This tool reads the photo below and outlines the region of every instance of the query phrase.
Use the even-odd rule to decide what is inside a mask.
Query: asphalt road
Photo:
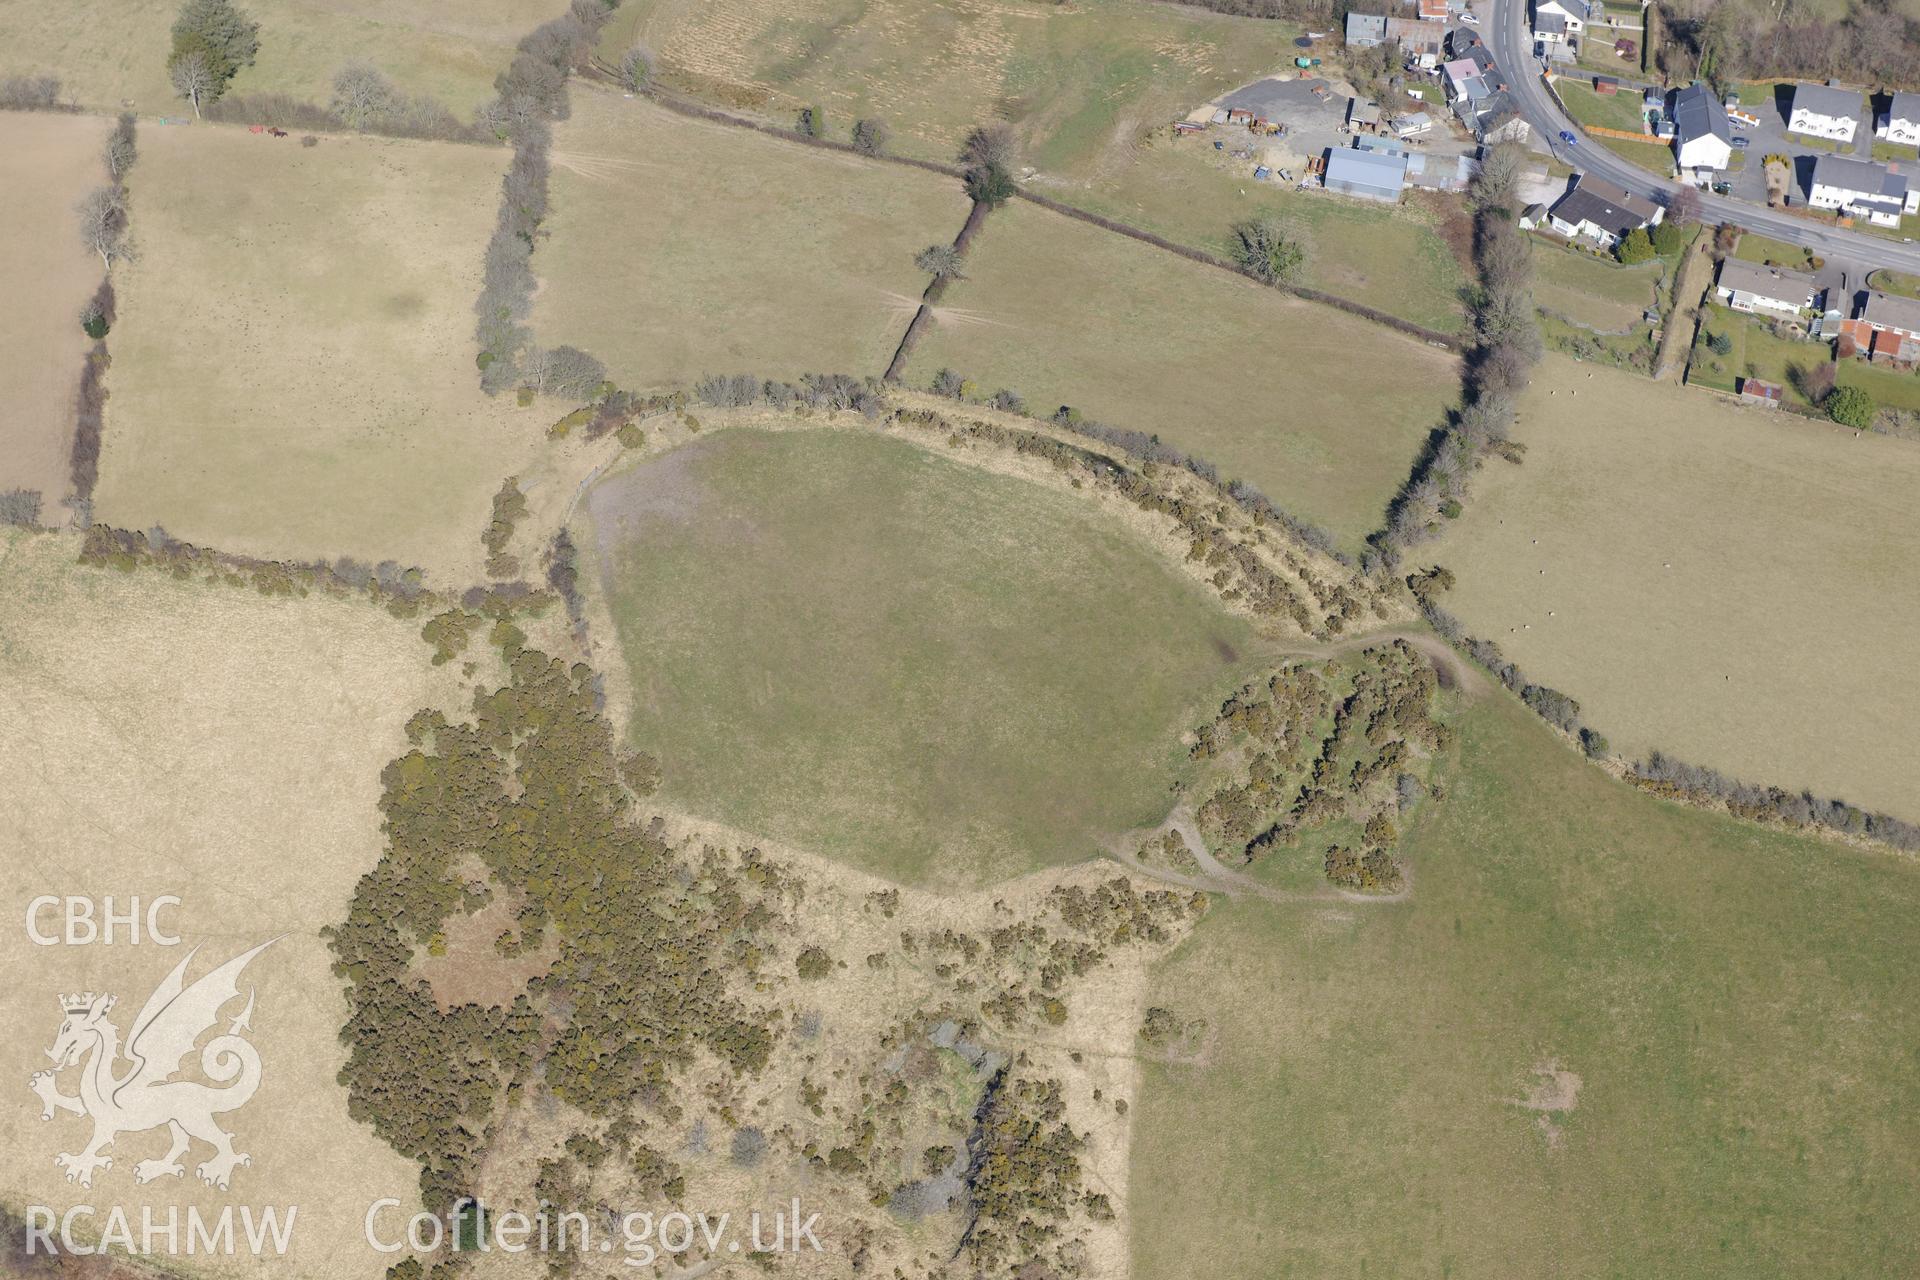
[[[1560,109],[1542,81],[1526,21],[1526,0],[1492,0],[1483,30],[1496,63],[1503,69],[1522,115],[1563,162],[1664,204],[1680,184],[1659,177],[1627,161],[1587,137]],[[1889,267],[1908,273],[1920,273],[1920,243],[1906,243],[1854,231],[1811,224],[1792,215],[1702,191],[1700,195],[1704,217],[1716,222],[1729,222],[1763,235],[1808,248],[1819,256],[1857,264],[1861,268]],[[1558,140],[1562,130],[1571,131],[1580,141],[1571,147]]]

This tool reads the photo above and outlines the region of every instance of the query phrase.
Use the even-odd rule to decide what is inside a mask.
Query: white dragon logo
[[[122,1053],[119,1029],[106,1018],[116,1003],[114,995],[89,993],[61,997],[65,1018],[47,1054],[55,1068],[33,1074],[28,1085],[44,1104],[42,1120],[51,1120],[57,1110],[87,1116],[94,1121],[93,1137],[82,1153],[55,1156],[68,1181],[90,1188],[96,1169],[111,1169],[112,1158],[101,1153],[120,1136],[167,1126],[172,1142],[164,1158],[139,1161],[133,1169],[136,1183],[184,1173],[180,1160],[194,1138],[214,1146],[214,1155],[195,1169],[199,1179],[225,1191],[236,1165],[251,1164],[251,1157],[233,1150],[232,1136],[217,1125],[213,1116],[235,1110],[252,1098],[262,1077],[259,1053],[240,1034],[249,1028],[255,1000],[250,988],[245,1009],[199,1051],[200,1070],[224,1087],[216,1088],[191,1080],[172,1080],[201,1035],[217,1023],[221,1008],[239,996],[237,979],[246,965],[278,937],[237,956],[187,986],[183,977],[194,952],[190,952],[154,990],[133,1022]],[[83,1061],[77,1097],[59,1093],[55,1075]],[[122,1055],[130,1065],[116,1074]]]

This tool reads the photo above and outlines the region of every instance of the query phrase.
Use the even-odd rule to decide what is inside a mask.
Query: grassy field
[[[1595,330],[1612,333],[1643,325],[1643,312],[1658,304],[1660,284],[1670,265],[1659,259],[1627,267],[1539,238],[1534,250],[1534,295],[1539,305]]]
[[[331,80],[342,65],[353,58],[372,61],[408,91],[432,95],[463,117],[491,96],[493,79],[511,60],[515,43],[533,27],[561,12],[550,0],[470,0],[454,9],[433,10],[422,4],[384,4],[376,0],[249,0],[240,7],[260,25],[260,50],[254,66],[242,70],[233,83],[232,93],[283,92],[322,103],[331,96]],[[172,93],[165,68],[171,26],[181,6],[173,0],[72,0],[55,8],[9,0],[0,8],[9,40],[0,52],[0,73],[46,73],[61,77],[65,95],[97,110],[129,105],[144,114],[191,116],[191,108]]]
[[[1749,232],[1741,234],[1733,255],[1741,260],[1806,272],[1812,270],[1810,250]]]
[[[585,506],[600,577],[632,682],[630,739],[662,759],[669,803],[908,883],[978,884],[1092,855],[1105,835],[1163,819],[1185,757],[1177,736],[1257,662],[1262,642],[1147,546],[1072,495],[971,468],[904,443],[843,432],[722,432],[599,482]]]
[[[100,151],[107,134],[107,122],[95,118],[21,113],[0,114],[0,253],[0,279],[7,281],[10,304],[0,310],[0,346],[9,356],[0,367],[0,490],[27,488],[42,494],[41,521],[62,524],[67,514],[58,502],[69,490],[69,454],[73,436],[74,399],[89,342],[79,325],[79,311],[102,277],[101,263],[80,242],[74,207],[88,190],[106,180]]]
[[[928,281],[912,260],[928,244],[950,242],[966,219],[968,204],[957,181],[677,116],[647,103],[584,90],[575,93],[573,118],[556,131],[551,229],[534,262],[543,282],[534,315],[541,341],[579,345],[600,355],[623,385],[646,388],[739,370],[790,378],[823,370],[875,376],[884,371]]]
[[[104,522],[139,529],[158,523],[187,541],[268,556],[390,558],[427,567],[436,584],[474,579],[483,553],[479,539],[500,481],[538,447],[544,420],[479,392],[471,318],[505,150],[364,138],[329,138],[313,149],[223,126],[142,130],[141,158],[130,179],[139,259],[119,269],[121,318],[112,335],[111,398],[95,515]]]
[[[1598,94],[1585,82],[1562,79],[1555,82],[1554,88],[1575,120],[1582,124],[1606,127],[1629,132],[1648,133],[1640,95],[1627,89],[1610,95]]]
[[[1911,549],[1920,535],[1912,493],[1920,482],[1920,453],[1907,442],[1719,402],[1709,397],[1551,358],[1538,369],[1514,436],[1529,447],[1524,466],[1490,470],[1475,501],[1430,556],[1459,575],[1448,603],[1473,633],[1493,638],[1533,679],[1567,690],[1619,750],[1637,753],[1656,747],[1752,780],[1798,787],[1920,819],[1920,748],[1909,728],[1920,709],[1920,594],[1911,590]]]
[[[1809,368],[1829,361],[1832,351],[1830,344],[1778,338],[1765,322],[1714,303],[1708,306],[1689,361],[1687,381],[1725,391],[1737,391],[1739,378],[1752,377],[1783,385],[1791,402],[1807,404],[1790,372],[1795,368]],[[1726,356],[1715,353],[1707,343],[1710,336],[1725,334],[1733,344]]]
[[[1309,303],[1018,201],[993,215],[969,254],[968,277],[949,292],[939,322],[914,356],[908,379],[921,386],[948,365],[976,381],[983,392],[1011,386],[1042,411],[1064,403],[1102,421],[1154,433],[1264,490],[1276,503],[1326,528],[1352,549],[1376,526],[1423,439],[1456,396],[1457,375],[1451,355],[1329,308]]]
[[[654,52],[664,83],[726,105],[758,111],[787,123],[801,106],[820,105],[836,137],[864,115],[887,120],[901,153],[950,160],[968,129],[994,119],[1010,121],[1022,137],[1027,160],[1045,170],[1082,176],[1126,162],[1142,131],[1183,116],[1217,95],[1289,63],[1299,28],[1289,23],[1228,17],[1134,0],[1089,0],[1069,6],[999,0],[631,0],[617,12],[600,49],[612,61],[636,43]]]
[[[253,592],[77,567],[78,538],[0,531],[0,713],[12,728],[0,738],[0,769],[22,784],[0,790],[0,839],[6,846],[15,920],[0,946],[9,979],[0,1002],[10,1033],[3,1067],[18,1094],[0,1112],[0,1204],[97,1205],[96,1232],[109,1206],[123,1206],[138,1235],[141,1205],[193,1207],[210,1216],[229,1203],[299,1207],[288,1258],[193,1258],[193,1274],[381,1276],[389,1261],[363,1245],[361,1219],[375,1197],[417,1202],[417,1169],[350,1117],[336,1076],[345,1053],[336,1036],[347,1012],[319,926],[341,917],[356,881],[380,852],[380,769],[404,748],[403,721],[422,705],[448,705],[460,695],[452,667],[431,668],[417,626],[366,604],[322,599],[268,600]],[[60,1026],[59,992],[94,990],[120,997],[112,1019],[125,1034],[149,992],[197,945],[189,979],[278,933],[286,935],[245,971],[259,998],[250,1036],[264,1064],[258,1095],[220,1120],[252,1160],[222,1193],[197,1182],[193,1172],[136,1187],[133,1164],[165,1152],[165,1131],[122,1134],[90,1191],[63,1181],[53,1155],[83,1149],[86,1121],[67,1114],[45,1123],[25,1086]],[[28,896],[46,893],[106,897],[178,895],[162,917],[183,945],[114,945],[32,946],[20,924]],[[71,1095],[73,1071],[57,1081]]]
[[[1457,332],[1465,326],[1460,294],[1468,275],[1449,243],[1449,234],[1465,245],[1470,232],[1457,201],[1407,199],[1400,207],[1294,191],[1286,184],[1253,181],[1250,163],[1213,150],[1206,136],[1157,140],[1132,164],[1093,183],[1040,183],[1036,191],[1218,256],[1230,253],[1231,226],[1263,211],[1273,210],[1305,232],[1312,246],[1302,283],[1442,332]],[[1445,226],[1449,215],[1463,219],[1459,228]]]
[[[1136,1115],[1131,1197],[1136,1276],[1606,1276],[1899,1275],[1920,1269],[1920,1246],[1905,1226],[1920,1209],[1920,1067],[1915,1058],[1920,955],[1904,944],[1920,904],[1920,865],[1750,827],[1648,798],[1583,763],[1506,694],[1492,694],[1455,717],[1461,741],[1447,799],[1416,822],[1400,846],[1416,877],[1409,902],[1386,906],[1283,907],[1248,899],[1218,907],[1158,972],[1150,1002],[1208,1022],[1215,1037],[1197,1066],[1148,1065]]]

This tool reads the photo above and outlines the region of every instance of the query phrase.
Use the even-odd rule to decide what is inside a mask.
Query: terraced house
[[[1808,203],[1811,207],[1833,210],[1847,216],[1866,219],[1878,226],[1898,227],[1904,215],[1920,211],[1920,192],[1912,188],[1905,175],[1895,172],[1887,165],[1831,155],[1822,155],[1816,160],[1808,193]]]
[[[1875,130],[1876,137],[1895,144],[1920,146],[1920,93],[1902,91],[1893,93],[1888,111],[1879,117]]]
[[[1841,88],[1831,83],[1827,84],[1800,84],[1795,86],[1788,126],[1789,132],[1843,142],[1851,142],[1859,125],[1862,112],[1862,100],[1859,91]]]

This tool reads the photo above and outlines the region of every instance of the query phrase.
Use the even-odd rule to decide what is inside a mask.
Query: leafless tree
[[[535,389],[543,393],[584,399],[592,394],[606,378],[606,367],[590,354],[577,348],[563,345],[538,352],[531,362],[530,376]]]
[[[951,245],[935,244],[921,251],[915,258],[915,264],[921,270],[939,279],[965,279],[962,270],[963,258]]]
[[[81,237],[87,248],[100,256],[106,269],[110,271],[115,259],[127,255],[126,236],[128,214],[124,189],[117,186],[103,186],[94,190],[81,200],[77,207]]]
[[[201,104],[216,94],[221,84],[221,79],[215,72],[205,54],[197,50],[191,50],[174,59],[169,67],[170,82],[177,95],[192,104],[197,118],[201,116]]]
[[[343,66],[334,78],[331,109],[342,118],[349,127],[360,130],[371,124],[396,113],[404,104],[404,94],[374,66],[363,60],[354,60]]]
[[[132,112],[123,112],[117,119],[115,129],[109,136],[104,153],[104,159],[110,175],[117,181],[122,180],[138,156],[135,137],[136,117]]]
[[[975,127],[967,136],[958,159],[969,168],[994,169],[1011,173],[1018,160],[1017,144],[1012,128],[1003,122]]]

